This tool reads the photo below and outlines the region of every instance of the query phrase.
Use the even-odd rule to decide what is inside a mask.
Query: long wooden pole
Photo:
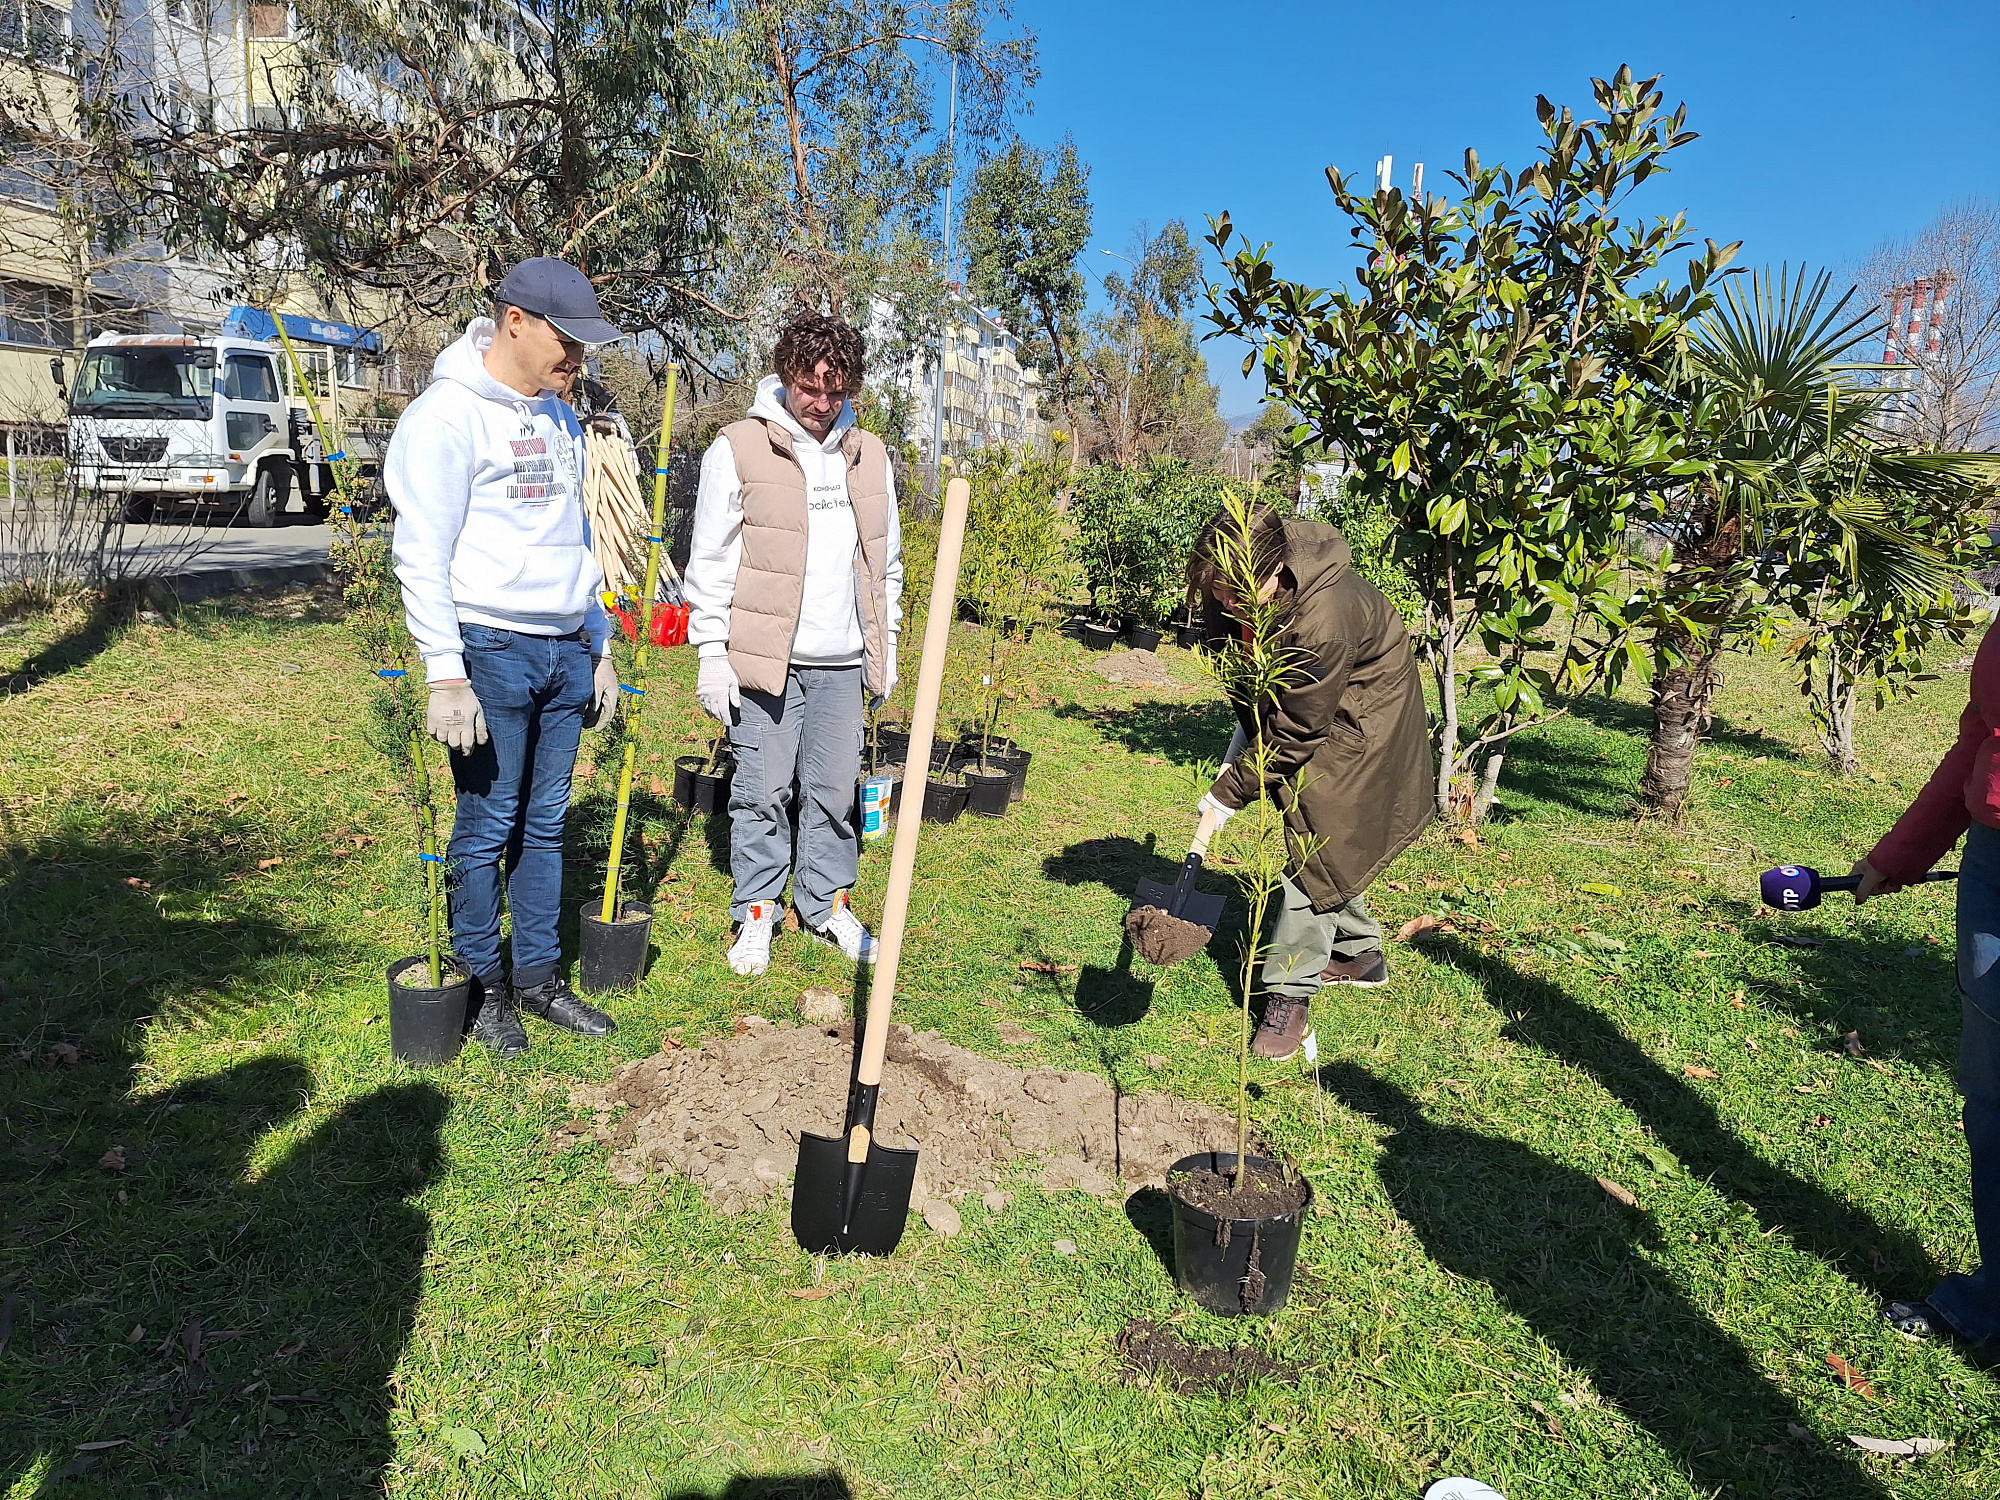
[[[866,1162],[871,1136],[874,1092],[881,1083],[897,973],[920,833],[923,780],[929,766],[957,592],[969,503],[969,482],[955,477],[948,486],[923,642],[906,765],[916,770],[915,802],[906,782],[885,895],[857,1081],[868,1100],[867,1119],[849,1120],[848,1162],[855,1167]]]
[[[654,472],[653,502],[634,671],[635,683],[629,686],[621,683],[621,691],[633,696],[625,733],[626,737],[600,920],[606,924],[615,921],[638,739],[638,728],[647,689],[652,620],[664,542],[664,515],[668,492],[671,439],[678,375],[678,365],[668,364],[663,413]]]

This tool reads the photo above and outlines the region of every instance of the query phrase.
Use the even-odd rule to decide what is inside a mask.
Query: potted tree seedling
[[[1177,1284],[1207,1310],[1223,1315],[1275,1313],[1288,1298],[1303,1221],[1312,1201],[1311,1184],[1287,1162],[1250,1155],[1249,1083],[1251,1004],[1268,944],[1264,927],[1289,865],[1310,858],[1312,847],[1284,825],[1278,798],[1299,791],[1296,781],[1273,776],[1273,750],[1263,729],[1266,706],[1306,670],[1304,655],[1283,641],[1289,604],[1281,594],[1265,599],[1248,539],[1254,502],[1233,490],[1223,496],[1223,512],[1229,519],[1215,551],[1218,571],[1237,601],[1243,631],[1210,660],[1222,687],[1255,726],[1239,762],[1265,793],[1236,818],[1239,861],[1234,872],[1249,909],[1241,950],[1235,1153],[1203,1152],[1184,1157],[1167,1172]]]
[[[358,462],[345,456],[291,345],[282,317],[274,319],[295,389],[302,392],[333,479],[331,561],[341,581],[347,618],[364,661],[376,677],[370,737],[399,770],[402,794],[413,813],[422,883],[424,951],[392,961],[387,968],[391,1050],[397,1059],[423,1068],[453,1060],[462,1044],[472,977],[447,952],[443,856],[439,848],[436,795],[424,734],[424,708],[408,665],[414,659],[384,533],[362,522]]]
[[[630,703],[609,728],[623,742],[617,796],[602,898],[585,904],[580,913],[578,984],[586,993],[633,989],[644,975],[654,909],[649,902],[624,896],[621,889],[632,788],[647,690],[660,578],[678,367],[670,363],[666,369],[662,417],[657,440],[651,513],[631,683],[621,682],[621,694],[629,694]]]

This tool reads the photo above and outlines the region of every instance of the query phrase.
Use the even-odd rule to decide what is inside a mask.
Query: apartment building
[[[273,0],[120,0],[114,11],[79,0],[64,6],[40,0],[0,0],[0,88],[17,113],[9,136],[38,135],[36,145],[10,143],[0,164],[0,427],[30,439],[53,440],[64,418],[66,386],[85,342],[103,332],[206,334],[240,330],[246,313],[229,291],[233,279],[219,261],[172,252],[156,239],[106,248],[82,212],[92,165],[74,127],[88,107],[116,94],[149,117],[146,126],[232,129],[282,120],[287,79],[297,51],[291,8]],[[352,411],[415,393],[428,365],[373,333],[387,309],[337,310],[324,305],[300,276],[284,274],[276,245],[259,279],[284,289],[267,300],[297,336],[309,379]]]
[[[942,378],[943,455],[954,459],[991,445],[1042,448],[1049,440],[1050,426],[1041,412],[1042,378],[1020,360],[1018,339],[996,312],[959,297],[953,303],[941,363],[933,352],[926,358],[913,358],[905,368],[885,374],[883,380],[900,382],[914,409],[910,435],[927,463],[938,453],[939,382]]]

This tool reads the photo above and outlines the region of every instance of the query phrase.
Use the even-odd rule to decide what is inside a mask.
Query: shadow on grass
[[[1641,748],[1649,743],[1653,728],[1653,714],[1650,706],[1599,695],[1565,700],[1571,716],[1598,727],[1634,737]],[[1797,761],[1802,758],[1793,745],[1757,732],[1734,727],[1726,716],[1717,714],[1700,742],[1754,755],[1767,755],[1774,761]]]
[[[346,1103],[273,1158],[266,1138],[297,1118],[314,1093],[313,1074],[297,1059],[266,1055],[162,1091],[146,1092],[144,1029],[162,1019],[226,1033],[237,993],[255,989],[274,964],[346,960],[287,927],[258,879],[235,880],[246,830],[215,810],[187,809],[114,838],[88,826],[66,829],[0,859],[0,1054],[20,1062],[0,1071],[0,1106],[13,1148],[0,1161],[7,1236],[0,1244],[0,1291],[14,1303],[4,1385],[10,1418],[0,1448],[0,1487],[65,1498],[153,1493],[301,1494],[373,1492],[393,1452],[391,1379],[419,1299],[428,1225],[407,1200],[436,1176],[446,1100],[433,1086],[409,1082]]]
[[[1137,1023],[1150,1011],[1155,982],[1133,975],[1132,970],[1134,951],[1130,938],[1122,938],[1118,957],[1111,969],[1089,964],[1081,968],[1074,991],[1074,1005],[1085,1019],[1104,1027],[1121,1027]]]
[[[1752,1210],[1767,1233],[1779,1233],[1878,1296],[1923,1296],[1935,1282],[1939,1270],[1917,1236],[1883,1223],[1818,1186],[1757,1155],[1719,1119],[1714,1106],[1685,1079],[1671,1075],[1607,1016],[1546,981],[1531,977],[1459,940],[1447,938],[1426,944],[1431,954],[1476,980],[1487,1003],[1509,1019],[1502,1034],[1517,1044],[1532,1046],[1588,1075],[1643,1122],[1693,1175]],[[1875,1269],[1875,1253],[1881,1256],[1883,1269]]]
[[[812,1474],[759,1476],[740,1476],[718,1490],[678,1490],[663,1494],[660,1500],[852,1500],[854,1492],[844,1478],[835,1470]]]
[[[1163,1188],[1146,1187],[1138,1190],[1125,1200],[1124,1209],[1128,1220],[1145,1240],[1171,1279],[1175,1273],[1171,1202]]]
[[[132,622],[135,611],[134,594],[124,589],[100,595],[81,619],[21,663],[19,667],[0,677],[0,696],[15,696],[81,667],[109,648]]]
[[[1150,700],[1125,708],[1089,708],[1066,704],[1054,710],[1057,717],[1089,722],[1103,737],[1122,744],[1134,753],[1157,755],[1182,766],[1221,761],[1237,723],[1232,709],[1218,697],[1199,701],[1177,702]]]
[[[1818,1500],[1886,1500],[1887,1493],[1867,1474],[1815,1440],[1790,1438],[1805,1416],[1643,1253],[1652,1235],[1643,1217],[1610,1203],[1593,1178],[1512,1142],[1432,1122],[1404,1092],[1358,1066],[1342,1063],[1319,1069],[1321,1087],[1390,1131],[1376,1168],[1389,1198],[1437,1266],[1490,1287],[1502,1303],[1685,1466],[1695,1489],[1704,1494],[1809,1495]]]
[[[1518,813],[1510,804],[1523,797],[1601,820],[1628,817],[1635,805],[1637,774],[1604,754],[1591,738],[1578,734],[1564,735],[1562,720],[1520,735],[1511,741],[1502,779],[1503,802],[1493,809],[1497,822],[1511,821]]]

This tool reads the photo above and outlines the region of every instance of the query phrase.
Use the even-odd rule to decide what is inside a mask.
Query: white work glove
[[[1197,806],[1197,816],[1213,815],[1215,828],[1218,832],[1240,809],[1232,808],[1222,803],[1210,793],[1203,795]]]
[[[467,755],[478,745],[488,743],[489,735],[481,706],[468,680],[432,683],[426,716],[426,732],[452,750]]]
[[[618,674],[613,656],[607,646],[605,654],[594,659],[592,701],[584,716],[584,728],[595,728],[612,723],[618,713],[620,693]]]
[[[886,650],[884,669],[884,682],[881,688],[871,696],[868,707],[871,712],[879,712],[886,704],[898,683],[896,641],[892,636]]]
[[[732,713],[741,703],[739,679],[725,654],[702,658],[699,664],[696,692],[702,707],[711,717],[726,725],[732,723]]]

